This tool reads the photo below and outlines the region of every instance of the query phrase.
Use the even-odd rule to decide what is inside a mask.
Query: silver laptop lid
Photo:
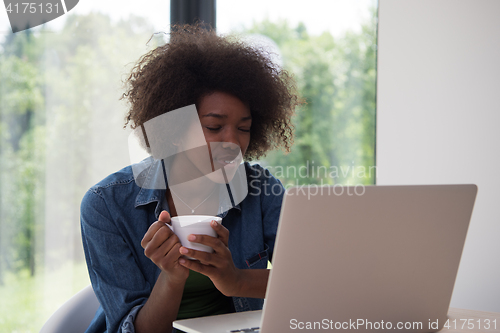
[[[282,208],[270,279],[268,285],[262,323],[262,332],[284,332],[305,329],[319,330],[330,329],[354,329],[358,331],[379,331],[396,330],[400,325],[404,331],[425,332],[435,331],[436,320],[440,329],[445,321],[477,190],[476,185],[419,185],[414,186],[318,187],[313,186],[293,188],[287,191]]]

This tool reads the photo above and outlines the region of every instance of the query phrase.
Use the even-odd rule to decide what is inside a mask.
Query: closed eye
[[[206,127],[207,129],[213,132],[219,131],[221,128],[222,127]]]
[[[243,132],[247,132],[246,133],[250,132],[250,129],[248,129],[240,128],[239,130]]]

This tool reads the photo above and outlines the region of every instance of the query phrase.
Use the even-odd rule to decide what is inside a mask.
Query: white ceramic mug
[[[187,238],[190,234],[195,234],[208,235],[213,237],[217,237],[217,234],[210,224],[213,219],[218,223],[221,223],[222,218],[216,216],[202,215],[182,215],[182,216],[171,217],[171,228],[178,237],[184,247],[205,252],[212,253],[213,249],[210,247],[202,244],[189,242]]]

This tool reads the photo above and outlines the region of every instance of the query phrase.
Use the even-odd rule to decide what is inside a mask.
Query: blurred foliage
[[[304,24],[300,23],[294,29],[285,21],[275,23],[267,20],[256,24],[245,33],[265,35],[278,45],[284,68],[294,74],[300,95],[307,102],[298,109],[294,118],[295,140],[291,153],[272,152],[261,162],[287,185],[312,184],[373,184],[375,180],[375,98],[376,76],[376,12],[372,9],[372,18],[362,26],[361,33],[347,32],[342,38],[335,38],[327,31],[318,36],[309,35]]]
[[[0,48],[0,301],[0,332],[35,332],[54,310],[78,290],[89,283],[83,258],[79,221],[79,205],[85,191],[110,169],[117,170],[112,158],[102,158],[126,143],[126,133],[123,128],[126,105],[119,101],[122,91],[122,80],[135,61],[149,49],[163,42],[163,35],[158,35],[150,41],[153,29],[146,19],[131,16],[126,20],[114,22],[106,15],[93,13],[86,15],[69,15],[63,28],[57,32],[39,29],[34,32],[29,30],[8,35]],[[67,265],[76,265],[77,269],[68,270]],[[116,165],[124,166],[122,161]]]
[[[0,49],[0,271],[0,286],[6,271],[18,271],[27,269],[33,276],[39,265],[47,261],[43,256],[61,256],[61,251],[45,253],[37,250],[47,249],[43,233],[46,218],[55,216],[64,237],[76,240],[75,252],[82,259],[81,243],[79,233],[79,204],[84,192],[94,181],[90,166],[99,164],[93,152],[100,144],[93,133],[97,131],[107,133],[109,140],[123,146],[123,137],[113,136],[114,132],[106,128],[112,119],[119,131],[124,123],[124,105],[119,105],[123,76],[137,59],[150,48],[163,42],[160,35],[156,37],[146,46],[153,30],[146,19],[132,16],[127,20],[114,22],[106,15],[92,13],[84,16],[73,15],[67,18],[64,28],[59,32],[46,31],[42,28],[34,32],[30,30],[7,35]],[[54,187],[59,192],[55,198],[52,192]]]
[[[40,192],[44,178],[43,129],[40,125],[43,121],[43,112],[39,112],[43,106],[42,77],[38,60],[39,54],[38,41],[31,32],[25,31],[16,35],[12,34],[7,37],[3,45],[3,52],[0,59],[0,74],[1,80],[0,91],[0,178],[0,285],[3,281],[3,277],[6,270],[18,270],[27,267],[32,276],[35,272],[35,207],[40,206],[44,197]]]
[[[5,285],[0,285],[0,332],[5,333],[16,333],[39,332],[41,328],[46,321],[59,307],[62,304],[68,300],[69,296],[74,294],[90,284],[85,262],[79,263],[67,263],[56,270],[54,270],[47,274],[37,274],[33,277],[27,269],[23,269],[17,272],[7,272],[5,275]],[[69,283],[61,284],[68,276],[73,277]]]

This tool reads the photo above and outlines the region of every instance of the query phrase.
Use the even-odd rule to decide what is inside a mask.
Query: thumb
[[[165,210],[161,212],[159,216],[158,220],[165,223],[170,223],[171,217],[170,219],[170,214],[166,211]]]

